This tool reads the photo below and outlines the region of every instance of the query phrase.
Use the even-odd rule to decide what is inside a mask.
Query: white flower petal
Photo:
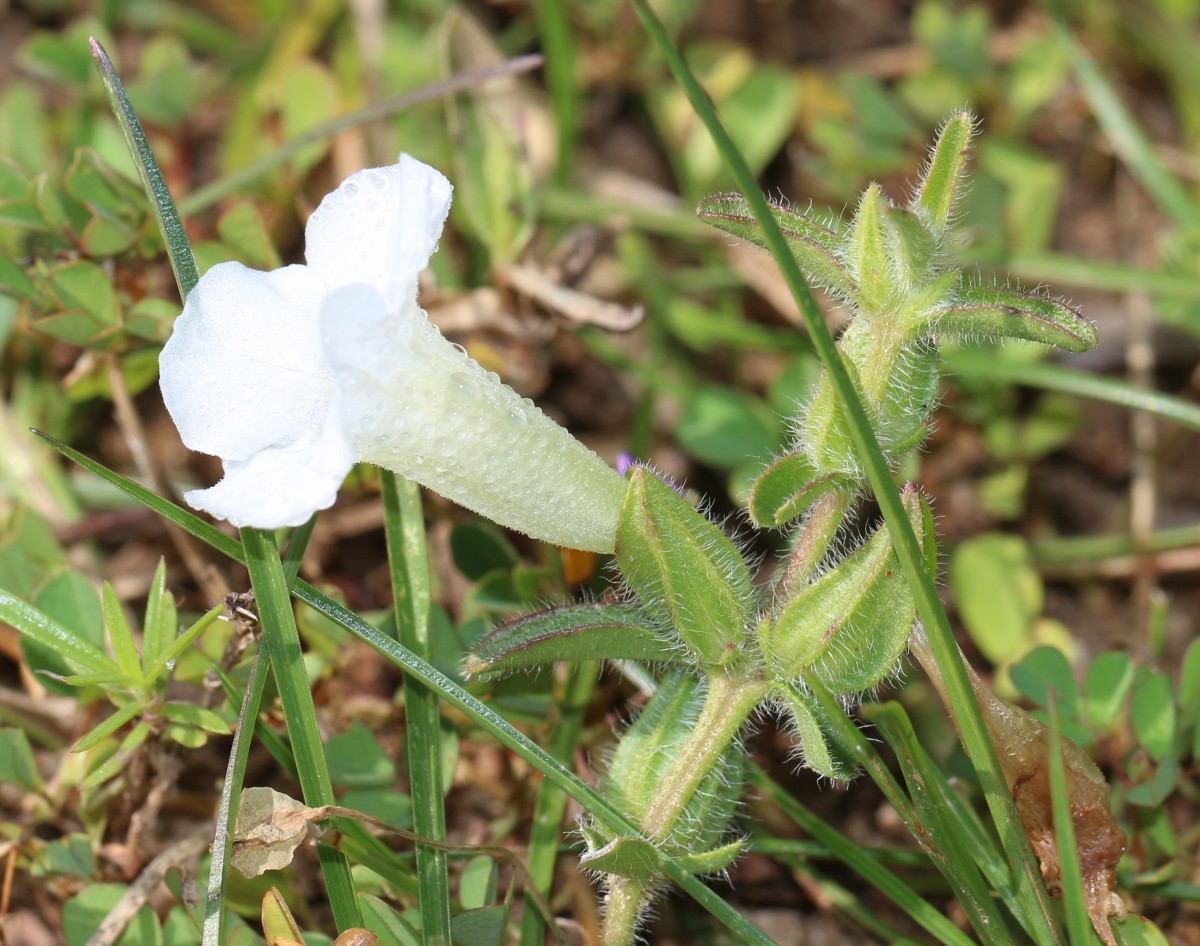
[[[321,278],[303,266],[291,266],[268,273],[251,270],[233,261],[210,268],[190,294],[160,357],[160,384],[166,404],[187,447],[231,461],[245,461],[263,448],[287,446],[305,437],[319,437],[328,414],[333,384],[319,345],[317,318],[325,288]]]
[[[353,465],[349,444],[336,418],[332,418],[316,438],[308,437],[286,446],[262,449],[245,461],[225,461],[225,477],[212,488],[187,492],[184,498],[192,507],[206,511],[237,526],[269,529],[302,525],[315,511],[332,506],[342,481]]]
[[[568,547],[605,552],[614,548],[617,520],[625,492],[625,481],[599,457],[552,420],[443,337],[413,301],[404,312],[388,314],[383,298],[368,286],[351,286],[329,295],[321,317],[322,337],[329,363],[338,380],[337,407],[358,458],[391,469],[492,520],[535,538]]]
[[[401,155],[398,165],[364,170],[351,175],[333,192],[325,197],[306,225],[306,256],[309,266],[324,278],[331,290],[355,283],[366,283],[381,292],[391,310],[415,296],[417,277],[436,247],[451,203],[452,187],[443,174],[407,155]]]

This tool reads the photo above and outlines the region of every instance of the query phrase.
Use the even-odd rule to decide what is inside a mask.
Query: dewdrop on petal
[[[391,469],[496,522],[553,544],[593,551],[612,551],[625,485],[621,477],[590,450],[443,337],[416,303],[417,278],[437,244],[450,203],[452,187],[442,174],[404,154],[397,165],[357,172],[323,200],[306,227],[307,263],[264,273],[230,262],[211,268],[190,295],[160,358],[163,397],[187,447],[222,457],[226,476],[212,488],[186,493],[187,503],[240,526],[271,528],[299,525],[315,511],[332,505],[342,480],[355,462],[366,461]]]

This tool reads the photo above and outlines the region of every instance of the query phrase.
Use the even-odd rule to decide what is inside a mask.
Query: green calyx
[[[677,636],[691,658],[705,670],[726,669],[745,662],[746,627],[754,612],[755,595],[748,567],[734,544],[725,533],[649,470],[636,466],[629,474],[630,481],[617,532],[616,559],[625,580],[638,597],[645,615]]]
[[[583,832],[589,851],[580,859],[583,866],[648,884],[657,881],[660,855],[672,858],[693,873],[713,873],[724,869],[737,858],[742,843],[725,838],[735,813],[743,775],[742,753],[734,744],[727,745],[687,797],[665,831],[645,823],[670,791],[674,764],[693,734],[704,704],[704,688],[695,677],[673,673],[663,679],[651,700],[623,735],[600,787],[620,810],[645,827],[653,840],[614,836],[597,824],[589,825]]]
[[[769,680],[785,683],[816,679],[836,697],[849,697],[870,689],[891,673],[906,644],[915,616],[915,605],[886,528],[881,526],[866,542],[832,568],[807,583],[790,587],[788,596],[773,615],[762,618],[755,632]],[[902,497],[917,534],[924,533],[929,509],[918,491],[910,486]]]

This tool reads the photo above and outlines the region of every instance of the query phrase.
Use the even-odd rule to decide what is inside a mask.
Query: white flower
[[[238,525],[265,528],[299,525],[315,511],[330,506],[345,475],[357,460],[380,464],[506,526],[562,546],[610,552],[625,488],[622,478],[586,447],[443,337],[416,302],[417,278],[435,249],[450,205],[452,187],[442,174],[404,154],[397,165],[355,173],[323,200],[306,225],[306,262],[263,274],[231,261],[212,267],[191,293],[160,358],[161,388],[168,408],[188,448],[222,457],[226,476],[214,487],[185,494],[188,504]]]

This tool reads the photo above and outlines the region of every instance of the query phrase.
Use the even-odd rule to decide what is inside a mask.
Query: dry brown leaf
[[[1054,832],[1049,775],[1049,729],[1030,714],[999,699],[972,672],[971,682],[987,728],[997,749],[1001,768],[1026,834],[1040,862],[1043,877],[1052,896],[1061,897],[1061,862]],[[1063,738],[1062,751],[1078,856],[1089,916],[1098,935],[1110,946],[1117,946],[1107,921],[1111,914],[1123,919],[1125,907],[1116,891],[1116,867],[1127,843],[1111,812],[1108,784],[1100,770],[1077,744]]]
[[[233,839],[230,864],[246,877],[255,877],[267,871],[280,869],[290,864],[296,849],[305,839],[311,825],[331,817],[330,807],[311,808],[282,793],[266,787],[251,787],[243,790],[240,797],[238,824]]]

